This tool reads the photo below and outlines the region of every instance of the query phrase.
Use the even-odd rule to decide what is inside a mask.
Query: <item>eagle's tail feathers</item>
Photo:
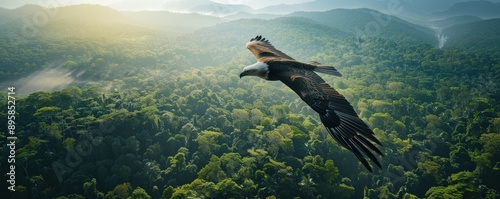
[[[307,63],[314,66],[314,69],[312,69],[316,72],[332,75],[340,77],[343,76],[332,66],[322,65],[322,64],[315,61],[312,61]]]

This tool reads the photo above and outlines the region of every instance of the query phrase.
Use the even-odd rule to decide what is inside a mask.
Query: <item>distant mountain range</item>
[[[466,15],[479,17],[484,19],[500,17],[500,3],[495,3],[488,1],[470,1],[455,3],[451,1],[437,1],[431,0],[409,1],[402,1],[392,2],[388,1],[344,0],[314,0],[306,3],[274,5],[258,9],[254,9],[246,5],[234,4],[225,4],[219,3],[209,0],[167,0],[165,4],[161,5],[161,9],[172,12],[184,12],[205,14],[222,17],[239,13],[262,14],[267,14],[280,15],[303,11],[326,11],[341,8],[351,9],[360,8],[367,8],[376,10],[380,12],[397,16],[409,20],[414,17],[417,20],[425,19],[428,20],[433,20]],[[127,0],[120,3],[111,5],[110,6],[116,9],[122,9],[125,7],[133,7],[142,8],[142,5],[148,5],[148,1],[139,3],[133,0]]]
[[[377,11],[369,9],[336,9],[324,12],[296,12],[289,15],[290,16],[296,16],[308,18],[316,21],[322,24],[329,26],[351,33],[357,37],[377,37],[394,40],[404,39],[408,39],[420,42],[429,43],[435,43],[436,41],[434,36],[434,32],[430,29],[410,23],[399,18],[381,13]]]
[[[225,20],[234,20],[248,18],[271,19],[286,16],[299,16],[313,19],[314,20],[329,25],[336,23],[337,28],[345,28],[345,30],[352,32],[353,26],[347,22],[351,20],[357,20],[358,27],[362,29],[371,21],[376,20],[374,16],[367,16],[367,12],[363,13],[357,12],[351,17],[349,13],[335,12],[341,16],[335,16],[335,13],[327,13],[328,11],[341,8],[349,9],[366,8],[380,12],[393,17],[390,24],[381,26],[381,32],[379,36],[390,39],[391,31],[399,30],[400,35],[411,35],[418,40],[424,40],[429,42],[429,34],[433,37],[440,35],[442,30],[455,25],[467,23],[484,19],[496,18],[500,18],[500,3],[495,3],[488,1],[469,1],[457,3],[450,1],[437,1],[431,0],[409,1],[396,1],[398,2],[382,1],[350,0],[314,0],[309,2],[296,4],[283,4],[270,6],[258,9],[253,9],[247,6],[217,3],[210,0],[170,0],[162,7],[171,12],[191,12],[222,17]],[[404,24],[401,19],[411,23],[426,27],[427,28],[418,27],[408,23]],[[345,21],[339,20],[344,18],[349,20]],[[308,15],[306,12],[312,12]],[[321,13],[317,15],[312,13]]]
[[[239,12],[237,13],[222,17],[223,19],[231,21],[231,20],[246,19],[272,19],[282,17],[285,15],[275,14],[270,14],[264,13],[258,14],[246,12]]]
[[[315,0],[309,2],[297,4],[285,4],[270,6],[257,10],[258,13],[288,14],[300,11],[327,11],[333,9],[344,8],[348,9],[359,8],[371,8],[371,9],[383,7],[383,3],[379,1],[350,0]]]
[[[119,36],[125,32],[140,37],[145,33],[157,30],[178,33],[190,32],[201,29],[236,20],[259,18],[255,23],[262,23],[262,19],[271,20],[282,18],[291,18],[290,20],[301,21],[301,18],[306,20],[301,22],[317,28],[321,26],[328,27],[338,35],[355,39],[359,38],[376,37],[394,41],[406,40],[438,46],[439,38],[442,45],[451,47],[473,45],[474,43],[463,44],[462,40],[470,42],[472,38],[484,38],[477,40],[485,45],[496,45],[500,40],[495,35],[499,35],[500,25],[500,20],[485,20],[475,15],[465,16],[453,16],[451,11],[445,11],[442,18],[437,20],[432,20],[417,24],[371,9],[336,9],[325,11],[295,12],[288,14],[261,14],[249,12],[238,12],[222,17],[193,13],[178,13],[167,11],[118,11],[109,7],[85,4],[58,8],[55,16],[51,17],[38,28],[39,31],[61,36]],[[27,5],[16,9],[0,9],[0,23],[2,27],[1,32],[19,28],[24,23],[23,19],[32,19],[33,14],[44,10],[45,8],[33,5]],[[197,6],[190,7],[191,10],[218,10],[222,13],[231,13],[237,10],[248,10],[249,8],[236,6],[232,7],[217,7],[225,4],[210,4],[210,0],[187,0],[199,3]],[[303,4],[311,6],[302,8],[312,8],[319,3],[330,4],[324,0],[319,0]],[[169,1],[171,4],[164,4],[174,8],[179,8],[185,5],[180,1]],[[476,5],[498,5],[490,3],[480,3]],[[485,35],[493,35],[484,41]],[[354,6],[357,1],[353,1],[349,4]],[[463,5],[452,9],[465,8]]]
[[[452,17],[440,20],[436,20],[429,22],[430,25],[437,28],[441,29],[445,29],[456,25],[474,22],[481,21],[482,21],[482,19],[478,17],[474,16],[455,16],[457,17]]]
[[[250,7],[245,5],[231,4],[224,4],[215,2],[208,0],[170,0],[162,6],[165,10],[173,12],[196,13],[208,15],[219,16],[225,16],[233,14],[240,12],[251,12],[253,9]]]
[[[160,9],[164,4],[165,3],[160,1],[154,0],[139,0],[141,1],[135,0],[123,0],[123,1],[112,4],[108,6],[114,9],[130,11],[145,11],[143,10],[154,11],[163,10],[165,9]]]
[[[110,30],[107,32],[119,32],[123,29],[131,29],[141,31],[148,29],[152,30],[157,29],[166,30],[172,32],[181,32],[190,31],[201,28],[214,25],[224,20],[214,16],[203,15],[194,13],[174,13],[166,11],[139,11],[135,12],[129,11],[118,11],[109,7],[86,4],[62,7],[57,9],[57,14],[53,17],[48,17],[46,23],[38,28],[42,30],[58,32],[70,35],[77,34],[85,34],[89,32],[97,31],[98,26],[102,30]],[[44,13],[45,8],[35,5],[27,5],[12,10],[8,9],[0,10],[0,24],[4,25],[4,29],[15,26],[27,19],[29,23],[34,13]],[[57,27],[56,30],[50,30],[51,27]]]
[[[483,19],[500,18],[500,4],[499,0],[470,1],[464,1],[460,0],[450,1],[420,0],[416,1],[348,0],[313,0],[303,3],[274,5],[258,9],[254,9],[246,5],[240,4],[226,4],[215,2],[211,0],[166,0],[162,1],[154,0],[123,0],[115,3],[107,5],[115,10],[138,11],[166,11],[178,13],[194,13],[234,19],[242,18],[246,16],[257,17],[256,14],[277,15],[281,15],[290,14],[294,12],[316,12],[342,8],[348,9],[365,8],[376,10],[383,13],[399,17],[413,23],[424,24],[429,21],[440,20],[452,17],[463,16],[469,16],[478,17]],[[36,2],[35,0],[25,1],[26,2]],[[6,10],[0,10],[2,13]]]
[[[446,10],[441,12],[437,12],[432,15],[438,17],[444,17],[446,18],[465,15],[479,17],[485,19],[496,18],[500,18],[500,3],[493,3],[489,1],[471,1],[465,2],[455,4]]]
[[[128,11],[122,13],[143,25],[145,25],[159,29],[168,30],[172,32],[182,32],[195,30],[200,28],[212,26],[218,23],[223,22],[223,19],[214,16],[198,14],[199,13],[176,13],[165,11],[140,11],[136,12]]]
[[[177,12],[195,12],[203,14],[208,14],[218,16],[226,16],[238,13],[265,14],[281,15],[301,11],[325,11],[340,8],[382,8],[387,4],[379,1],[353,0],[314,0],[309,2],[296,4],[284,4],[274,5],[258,9],[254,9],[247,6],[235,4],[223,4],[211,1],[212,0],[168,0],[166,4],[164,4],[163,8],[168,11]]]

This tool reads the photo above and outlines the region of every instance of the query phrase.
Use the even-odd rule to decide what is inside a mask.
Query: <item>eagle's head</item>
[[[250,65],[244,68],[242,73],[240,74],[240,78],[242,78],[244,76],[257,76],[267,80],[268,78],[269,70],[269,66],[267,63],[263,62],[257,62],[257,63]]]

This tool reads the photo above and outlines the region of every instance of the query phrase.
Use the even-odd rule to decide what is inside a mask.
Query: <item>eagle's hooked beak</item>
[[[243,77],[248,75],[248,72],[246,71],[242,71],[244,72],[240,73],[239,78],[240,76],[240,79]]]

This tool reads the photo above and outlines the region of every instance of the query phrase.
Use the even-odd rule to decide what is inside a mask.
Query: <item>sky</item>
[[[230,4],[242,4],[247,5],[251,7],[256,9],[272,5],[285,4],[294,4],[308,2],[313,0],[310,0],[263,0],[213,0],[214,2]]]
[[[181,1],[179,0],[0,0],[0,7],[12,9],[19,7],[26,4],[36,4],[41,5],[47,7],[54,7],[72,5],[85,3],[96,4],[107,6],[124,2],[134,2],[131,5],[143,4],[145,8],[153,10],[160,10],[162,5],[163,5],[169,1]],[[255,9],[257,9],[272,5],[285,4],[292,4],[308,2],[314,0],[247,0],[211,0],[218,3],[237,4],[242,4],[247,5]],[[418,1],[432,3],[449,3],[450,5],[457,2],[470,1],[474,0],[404,0],[407,2]],[[368,1],[390,1],[388,0],[365,0]],[[494,2],[500,2],[500,0],[488,0]],[[190,0],[193,1],[201,1],[199,0]]]
[[[153,6],[160,6],[164,4],[170,0],[0,0],[0,7],[12,9],[19,7],[26,4],[38,4],[43,6],[52,5],[59,5],[63,6],[87,3],[94,4],[105,5],[105,6],[114,4],[126,1],[132,1],[141,2],[144,4],[149,4]],[[256,9],[264,7],[271,5],[275,5],[284,3],[289,4],[302,3],[307,2],[312,0],[258,0],[211,0],[218,3],[233,4],[244,4]]]

